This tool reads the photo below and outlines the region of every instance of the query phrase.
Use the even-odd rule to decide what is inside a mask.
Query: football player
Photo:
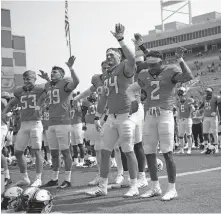
[[[82,126],[83,128],[82,121],[82,115],[81,102],[73,102],[73,100],[71,100],[71,112],[70,110],[71,118],[71,126],[72,124],[71,131],[71,144],[73,147],[73,165],[79,167],[83,167],[84,161],[84,156],[83,137],[83,133]],[[80,161],[79,163],[78,154],[78,149],[79,147],[80,155]],[[72,94],[73,98],[77,95],[74,93]]]
[[[60,150],[64,158],[65,166],[65,179],[63,183],[58,187],[61,188],[71,187],[71,174],[72,160],[69,147],[69,139],[68,135],[71,129],[70,115],[69,117],[71,92],[76,88],[79,83],[79,80],[72,67],[76,58],[73,56],[69,58],[68,63],[66,63],[71,73],[72,79],[68,78],[64,78],[66,72],[61,67],[53,66],[51,73],[51,81],[46,83],[44,88],[45,92],[41,97],[37,105],[36,111],[39,111],[40,107],[43,103],[47,96],[49,100],[49,116],[48,139],[49,146],[51,153],[52,159],[53,171],[52,176],[50,181],[44,185],[46,187],[57,186],[60,167]]]
[[[7,92],[3,92],[1,95],[1,111],[2,115],[1,122],[1,152],[4,146],[5,148],[5,142],[6,136],[8,132],[8,126],[9,114],[7,117],[3,118],[3,111],[6,107],[9,100],[10,100],[10,96]],[[1,153],[1,162],[4,169],[5,181],[5,186],[6,186],[11,183],[11,181],[8,166],[7,160],[5,156]]]
[[[192,114],[195,109],[193,105],[194,101],[192,98],[188,98],[186,95],[186,89],[185,87],[181,87],[180,89],[179,87],[177,94],[179,98],[177,105],[179,118],[178,123],[179,136],[180,144],[180,150],[176,153],[179,154],[184,154],[184,136],[186,133],[188,145],[188,149],[187,154],[191,155],[192,143]]]
[[[124,197],[132,197],[138,195],[139,193],[137,186],[137,161],[133,150],[134,144],[134,135],[136,123],[131,115],[130,116],[131,103],[126,94],[126,90],[129,85],[134,82],[135,66],[136,68],[134,53],[130,51],[124,40],[124,33],[125,27],[121,24],[116,24],[115,28],[115,32],[112,32],[113,36],[117,39],[122,49],[122,53],[119,49],[113,48],[109,48],[106,52],[106,59],[110,67],[108,70],[107,74],[101,75],[95,75],[93,79],[93,86],[84,93],[90,93],[90,91],[94,91],[100,86],[99,82],[104,82],[103,90],[107,97],[107,106],[109,110],[108,118],[103,128],[103,142],[101,154],[100,179],[98,187],[85,193],[93,197],[102,196],[107,195],[108,176],[110,169],[110,159],[111,153],[117,143],[121,147],[127,158],[128,165],[131,182],[131,187]],[[100,115],[95,115],[95,123],[99,128],[99,123]],[[123,53],[126,59],[122,61]]]
[[[19,168],[22,175],[22,180],[17,182],[16,184],[22,186],[30,184],[30,180],[28,176],[27,169],[27,165],[24,156],[24,152],[30,141],[34,155],[36,158],[36,162],[35,166],[36,170],[36,178],[32,186],[38,187],[42,185],[41,177],[42,173],[43,164],[42,159],[41,146],[42,148],[42,134],[43,130],[42,123],[40,119],[40,114],[35,114],[36,103],[37,103],[40,97],[44,91],[44,85],[35,85],[36,79],[36,72],[29,70],[23,73],[24,86],[15,89],[14,94],[15,97],[9,102],[3,113],[3,116],[13,108],[17,103],[21,108],[21,127],[17,135],[15,145],[15,155],[17,159]]]
[[[209,145],[209,136],[210,130],[213,135],[214,139],[215,150],[215,154],[219,152],[218,143],[218,105],[221,101],[221,96],[213,94],[213,89],[210,87],[209,87],[205,90],[206,94],[203,98],[203,102],[199,109],[204,108],[204,116],[203,125],[204,145],[204,150],[200,153],[204,154],[206,152],[207,148]]]
[[[174,134],[174,124],[173,111],[174,99],[173,92],[174,88],[178,82],[187,82],[194,78],[190,70],[182,58],[184,52],[183,48],[179,48],[176,53],[180,67],[173,65],[169,65],[163,66],[162,61],[163,55],[157,51],[151,51],[147,54],[147,58],[146,62],[150,65],[148,69],[144,69],[138,76],[138,81],[129,86],[127,90],[127,93],[131,101],[136,101],[136,97],[134,92],[142,88],[146,92],[147,96],[144,106],[145,110],[145,118],[143,134],[144,152],[145,152],[150,175],[151,181],[151,188],[140,197],[145,198],[161,195],[162,191],[159,182],[157,174],[157,162],[156,155],[158,142],[160,141],[161,151],[162,151],[166,162],[169,184],[167,192],[161,199],[167,201],[177,197],[177,192],[175,187],[176,175],[176,168],[173,160]],[[139,45],[143,47],[143,44]]]

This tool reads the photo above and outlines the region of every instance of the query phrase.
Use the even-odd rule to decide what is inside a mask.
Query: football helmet
[[[9,188],[2,193],[2,196],[1,209],[6,210],[10,209],[11,211],[11,209],[17,212],[18,211],[20,210],[20,195],[22,194],[23,190],[22,188],[18,187],[11,187]]]
[[[179,95],[177,96],[184,96],[186,93],[186,88],[184,87],[180,87],[178,90],[177,94]]]
[[[157,163],[158,171],[162,171],[163,169],[163,162],[159,159],[157,157]]]
[[[50,213],[52,208],[53,203],[52,205],[53,198],[51,194],[48,190],[42,189],[36,189],[36,190],[29,200],[28,203],[27,213]]]
[[[20,204],[21,210],[27,210],[29,201],[36,191],[40,189],[36,187],[28,187],[28,188],[24,190],[22,194],[20,196]]]
[[[205,154],[215,154],[216,149],[214,145],[209,145],[207,149],[206,150]]]
[[[89,97],[87,99],[89,102],[94,103],[96,102],[98,97],[97,95],[98,94],[94,92],[92,93],[91,93]]]

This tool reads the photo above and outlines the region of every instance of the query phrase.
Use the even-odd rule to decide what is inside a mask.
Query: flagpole
[[[70,22],[69,24],[69,50],[70,58],[72,56],[71,49],[71,43],[70,30]]]

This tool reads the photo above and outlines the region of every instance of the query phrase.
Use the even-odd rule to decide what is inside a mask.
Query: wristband
[[[126,44],[125,44],[123,39],[119,40],[118,41],[121,47],[126,46]]]
[[[178,63],[183,62],[184,62],[183,58],[181,57],[182,58],[178,58],[177,61]]]
[[[100,119],[97,115],[96,117],[95,115],[94,120],[99,120]]]

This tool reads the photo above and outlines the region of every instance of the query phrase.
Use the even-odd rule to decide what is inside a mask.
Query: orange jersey
[[[207,117],[212,117],[211,114],[211,113],[216,112],[217,114],[218,108],[218,103],[220,103],[221,101],[221,97],[217,95],[213,95],[211,99],[209,100],[206,99],[206,96],[203,97],[204,109],[204,116]]]
[[[66,91],[65,89],[68,83],[72,81],[70,78],[66,78],[61,80],[54,85],[53,86],[50,82],[46,83],[45,88],[46,93],[47,91],[47,96],[49,100],[49,125],[53,125],[70,124],[70,118],[69,114],[70,106],[71,92],[73,91]]]
[[[147,111],[152,107],[159,107],[162,109],[169,110],[173,110],[173,105],[176,103],[175,98],[173,92],[176,85],[176,84],[172,83],[172,77],[177,74],[182,72],[180,68],[178,66],[174,65],[168,65],[170,66],[165,66],[161,73],[157,76],[155,75],[151,75],[149,71],[147,70],[143,70],[138,76],[138,83],[142,89],[146,92],[147,97],[144,103],[145,112],[146,111]]]
[[[22,87],[15,89],[14,95],[19,101],[19,107],[21,107],[21,121],[31,121],[40,120],[40,115],[35,113],[35,108],[38,101],[38,100],[44,91],[44,89],[45,85],[36,85],[31,91],[27,91]]]
[[[192,114],[191,116],[191,110],[193,106],[193,102],[194,102],[192,98],[189,98],[184,101],[185,102],[179,101],[177,104],[177,106],[179,110],[179,118],[182,119],[187,118],[191,118]]]
[[[70,116],[71,114],[71,122],[72,126],[74,124],[78,124],[82,122],[82,115],[81,104],[82,103],[78,102],[74,104],[75,105],[71,107]]]
[[[124,73],[125,73],[125,69],[126,67],[125,65],[126,61],[123,61],[123,62],[113,68],[111,72],[103,75],[97,75],[92,78],[93,82],[92,83],[97,89],[98,91],[99,86],[103,86],[103,91],[104,91],[107,98],[107,104],[109,111],[110,114],[116,113],[117,114],[122,114],[127,113],[130,111],[130,107],[131,103],[129,99],[126,94],[126,90],[134,81],[134,76],[130,77],[126,77]]]
[[[88,106],[87,104],[88,109],[86,114],[85,117],[85,122],[88,124],[94,124],[94,119],[97,109],[97,104],[95,103],[88,102]]]

